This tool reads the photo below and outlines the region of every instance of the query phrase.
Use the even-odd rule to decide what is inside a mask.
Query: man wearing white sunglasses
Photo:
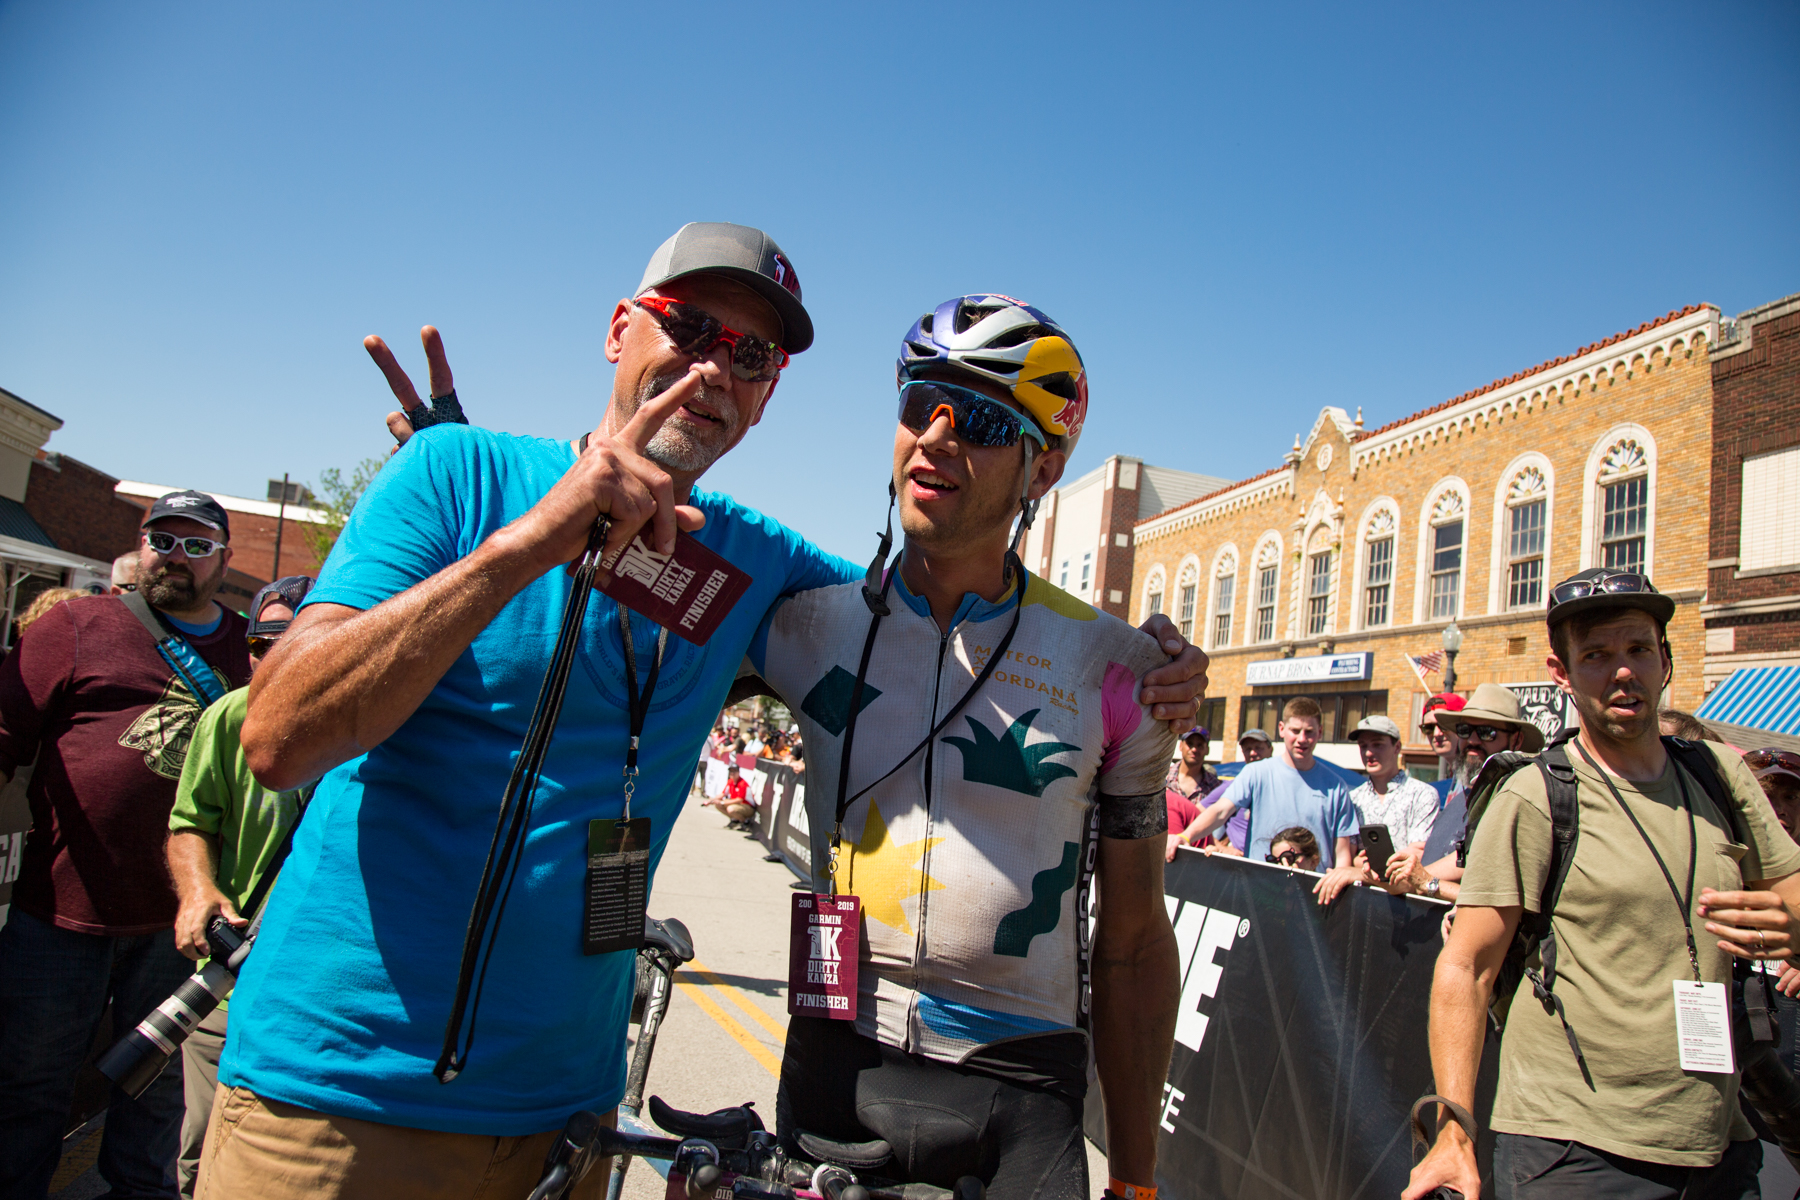
[[[163,496],[145,513],[133,593],[68,599],[35,623],[0,667],[0,780],[36,759],[28,793],[32,818],[0,950],[0,1196],[44,1196],[55,1171],[76,1078],[103,1010],[111,1001],[115,1029],[130,1029],[180,985],[193,966],[176,948],[173,929],[178,903],[161,853],[177,784],[200,713],[215,698],[250,681],[247,621],[213,602],[230,558],[228,517],[217,502],[203,493],[184,491]],[[173,1167],[184,1102],[181,1071],[171,1068],[136,1099],[113,1091],[97,1166],[113,1195],[176,1196]]]

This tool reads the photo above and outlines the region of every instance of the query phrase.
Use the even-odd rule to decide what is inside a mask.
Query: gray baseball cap
[[[1247,740],[1258,740],[1268,744],[1272,744],[1270,737],[1263,729],[1253,727],[1242,732],[1238,740],[1240,744]]]
[[[727,223],[692,222],[683,226],[653,253],[635,296],[682,277],[698,274],[717,274],[749,287],[772,306],[783,324],[782,348],[790,354],[802,352],[812,344],[815,330],[801,299],[801,288],[792,265],[775,241],[760,229]]]
[[[1397,742],[1402,740],[1400,727],[1394,721],[1385,715],[1375,714],[1365,718],[1357,725],[1352,734],[1352,741],[1359,734],[1367,732],[1387,735]]]

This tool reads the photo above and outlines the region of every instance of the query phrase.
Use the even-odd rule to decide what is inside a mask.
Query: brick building
[[[30,468],[30,480],[23,506],[61,549],[106,563],[136,547],[144,508],[116,494],[117,479],[68,455],[39,451]]]
[[[1325,709],[1325,740],[1342,743],[1363,714],[1387,712],[1423,752],[1416,721],[1426,691],[1405,656],[1441,649],[1443,629],[1454,620],[1466,637],[1455,665],[1459,692],[1488,681],[1523,687],[1539,723],[1555,726],[1568,715],[1549,685],[1544,607],[1547,585],[1589,565],[1644,569],[1681,604],[1669,631],[1677,665],[1671,700],[1690,710],[1702,699],[1702,599],[1707,583],[1707,500],[1712,444],[1712,375],[1707,350],[1718,340],[1719,312],[1695,305],[1374,429],[1328,406],[1280,465],[1136,523],[1132,619],[1165,610],[1213,657],[1205,721],[1228,758],[1242,729],[1256,724],[1273,732],[1281,706],[1291,695],[1314,695]],[[1347,746],[1327,756],[1351,762]]]
[[[1710,472],[1711,484],[1708,597],[1701,610],[1705,623],[1705,674],[1709,691],[1737,668],[1800,665],[1800,293],[1750,311],[1725,325],[1719,347],[1711,354],[1715,435]]]
[[[1020,556],[1026,568],[1103,611],[1122,618],[1128,615],[1133,565],[1132,531],[1140,517],[1159,512],[1228,484],[1226,479],[1148,465],[1136,458],[1113,456],[1089,473],[1046,493]]]

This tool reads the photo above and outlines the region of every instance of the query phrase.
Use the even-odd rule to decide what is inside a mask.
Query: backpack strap
[[[1565,746],[1578,731],[1570,730],[1558,735],[1535,762],[1544,780],[1553,829],[1547,872],[1538,913],[1521,913],[1521,928],[1536,943],[1541,967],[1524,969],[1524,973],[1542,1007],[1556,1015],[1585,1079],[1593,1084],[1577,1036],[1567,1020],[1563,999],[1554,993],[1557,948],[1552,918],[1571,867],[1579,835],[1578,783]]]
[[[174,673],[181,679],[203,709],[217,702],[225,693],[212,669],[191,645],[154,610],[139,592],[133,591],[122,596],[125,607],[144,627],[151,637],[157,651]]]

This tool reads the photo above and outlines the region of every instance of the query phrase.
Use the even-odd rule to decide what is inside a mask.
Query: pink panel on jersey
[[[1105,751],[1099,769],[1101,775],[1109,772],[1115,764],[1120,748],[1142,723],[1143,711],[1137,701],[1138,680],[1128,667],[1117,663],[1109,663],[1103,678],[1102,691],[1102,714]]]

